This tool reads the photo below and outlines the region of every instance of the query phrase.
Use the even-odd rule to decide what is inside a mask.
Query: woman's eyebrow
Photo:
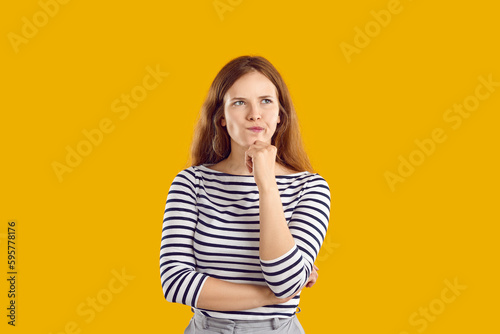
[[[270,95],[263,95],[265,96],[260,96],[258,97],[259,99],[264,98],[274,98],[274,96]],[[236,99],[240,100],[244,100],[247,98],[241,97],[234,97],[229,100],[236,100]]]

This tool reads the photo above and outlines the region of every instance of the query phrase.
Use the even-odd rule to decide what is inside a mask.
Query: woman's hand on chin
[[[276,185],[275,175],[275,171],[277,148],[274,146],[263,141],[257,140],[249,147],[245,153],[245,163],[249,172],[253,174],[256,183],[259,188],[269,185]]]

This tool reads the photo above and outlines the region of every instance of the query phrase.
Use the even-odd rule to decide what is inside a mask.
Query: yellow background
[[[1,198],[0,225],[2,277],[0,286],[2,333],[70,333],[75,323],[80,333],[182,333],[192,314],[187,306],[167,303],[162,296],[158,264],[163,209],[171,181],[186,165],[193,127],[209,85],[220,68],[231,59],[247,53],[267,57],[284,76],[295,102],[307,150],[316,170],[329,182],[332,194],[331,226],[317,262],[321,274],[316,286],[303,292],[299,317],[307,333],[499,333],[498,223],[500,86],[455,130],[442,118],[448,108],[474,94],[481,76],[500,82],[499,7],[494,1],[446,1],[402,0],[386,26],[377,31],[371,11],[387,10],[390,1],[308,1],[220,0],[232,9],[219,16],[212,1],[69,1],[44,23],[38,1],[3,2],[0,10],[1,86]],[[65,163],[67,146],[74,148],[85,138],[81,131],[96,129],[103,119],[110,119],[115,127],[60,183],[52,167],[53,162]],[[400,155],[407,159],[418,148],[414,141],[430,138],[434,128],[443,128],[447,137],[404,182],[398,182],[392,191],[383,175],[387,171],[397,173]],[[16,328],[7,325],[6,236],[8,220],[17,221],[18,287]],[[149,66],[170,74],[123,120],[111,109],[111,103],[141,84]],[[341,50],[341,43],[355,44],[356,28],[363,30],[372,26],[370,42],[347,59]],[[37,33],[15,49],[8,36],[22,35],[23,17],[33,23],[34,17],[40,25]],[[440,302],[445,280],[455,281],[468,287],[449,304]],[[78,307],[97,296],[109,303],[91,319],[78,313]],[[440,314],[418,326],[410,323],[411,314],[430,307],[446,306]],[[112,273],[124,271],[133,278],[118,292],[110,294],[109,284],[119,287]]]

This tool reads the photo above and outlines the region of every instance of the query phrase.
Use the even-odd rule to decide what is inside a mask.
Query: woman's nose
[[[261,115],[258,106],[251,105],[249,106],[248,119],[254,121],[260,119],[261,119]]]

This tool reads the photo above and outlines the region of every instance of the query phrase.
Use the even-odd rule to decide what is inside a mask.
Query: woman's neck
[[[246,165],[245,160],[245,153],[246,149],[236,148],[233,146],[229,156],[225,159],[221,161],[210,167],[215,170],[225,173],[235,175],[252,175],[249,171]],[[294,173],[299,172],[284,167],[279,164],[275,161],[275,171],[276,175],[285,175]]]
[[[251,175],[246,165],[245,160],[245,150],[239,149],[234,150],[232,149],[229,156],[224,160],[217,164],[220,169],[224,172],[229,174],[240,175]]]

